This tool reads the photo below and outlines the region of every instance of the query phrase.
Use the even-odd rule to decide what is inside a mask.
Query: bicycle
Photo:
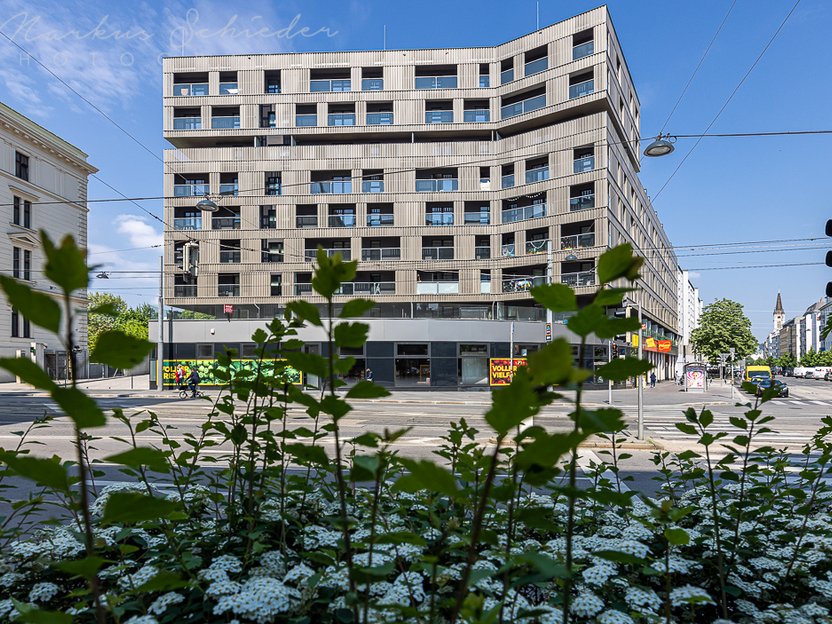
[[[193,393],[187,386],[185,386],[179,389],[179,398],[182,399],[191,398]],[[197,389],[195,398],[203,398],[206,396],[201,390]]]

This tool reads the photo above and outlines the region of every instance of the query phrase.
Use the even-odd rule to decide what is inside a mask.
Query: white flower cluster
[[[715,604],[709,594],[702,588],[687,585],[673,589],[670,593],[670,601],[673,606],[680,606],[690,604]]]
[[[221,615],[229,613],[252,620],[259,624],[265,624],[273,620],[277,615],[290,611],[299,598],[299,592],[293,588],[288,587],[279,579],[267,577],[258,577],[250,579],[243,583],[237,593],[220,597],[215,606],[213,611],[215,615]]]
[[[305,527],[302,536],[304,549],[309,550],[313,550],[324,547],[337,547],[341,538],[341,532],[314,524]]]
[[[123,624],[159,624],[157,619],[151,615],[137,615],[129,618],[126,621],[125,619]]]
[[[148,608],[148,613],[155,615],[163,615],[168,608],[173,605],[178,604],[184,601],[185,597],[178,593],[174,592],[168,592],[157,598]]]
[[[90,506],[90,510],[94,517],[102,517],[107,501],[112,493],[126,491],[138,491],[144,493],[148,490],[144,484],[136,482],[119,482],[121,483],[110,484],[105,486],[100,490],[96,499]]]
[[[589,618],[595,616],[604,609],[605,605],[604,601],[594,593],[587,591],[583,591],[575,597],[570,606],[570,613],[580,618]]]
[[[49,602],[51,600],[60,592],[60,587],[54,583],[48,582],[39,582],[32,586],[28,598],[30,602],[39,603]]]
[[[118,585],[125,590],[131,590],[139,587],[157,575],[159,571],[158,568],[152,565],[145,565],[133,574],[127,574],[118,578]]]

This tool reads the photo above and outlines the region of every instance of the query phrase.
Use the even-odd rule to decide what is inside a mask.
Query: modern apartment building
[[[169,305],[222,316],[232,305],[234,319],[270,318],[296,296],[320,304],[310,285],[316,248],[358,261],[357,278],[342,289],[342,297],[369,296],[379,303],[373,313],[380,321],[481,320],[487,328],[478,344],[431,344],[429,322],[416,346],[402,345],[389,335],[380,350],[394,362],[390,370],[373,367],[378,381],[401,384],[413,366],[395,364],[399,356],[424,358],[414,369],[431,368],[430,385],[475,384],[461,372],[465,354],[508,358],[509,331],[493,321],[521,321],[539,326],[539,339],[514,354],[543,345],[545,312],[530,298],[529,289],[550,279],[573,285],[584,302],[595,287],[597,258],[609,247],[628,241],[647,259],[640,291],[632,297],[642,305],[646,337],[672,341],[671,351],[647,347],[660,379],[672,376],[678,329],[676,260],[661,223],[639,181],[639,101],[606,7],[601,7],[494,47],[165,58],[164,63],[164,136],[174,147],[165,153],[165,243],[166,295]],[[183,337],[175,337],[169,358],[194,358],[199,349]],[[432,369],[435,352],[460,360],[458,367],[440,377]],[[185,246],[199,251],[195,281],[183,261]],[[202,213],[194,206],[206,193],[220,206],[218,213]],[[598,342],[587,363],[606,360],[608,344]],[[225,343],[219,323],[211,343],[247,348],[235,338]],[[566,333],[562,318],[556,318],[552,334]],[[200,353],[208,358],[213,347],[205,344]]]
[[[73,235],[80,246],[87,246],[87,178],[98,170],[89,164],[85,153],[4,104],[0,103],[0,219],[6,230],[5,236],[0,237],[0,264],[3,274],[13,276],[36,290],[55,297],[62,304],[55,286],[45,279],[42,272],[43,260],[39,230],[45,230],[53,240],[60,240],[67,234]],[[11,307],[0,292],[0,357],[33,356],[54,378],[63,378],[66,373],[66,354],[62,341],[56,336],[30,323],[21,312]],[[81,349],[77,359],[82,367],[87,361],[86,292],[73,297],[72,306],[77,320],[74,328],[76,345]],[[9,381],[8,373],[0,370],[0,380]]]
[[[703,303],[700,297],[698,288],[694,287],[691,281],[689,272],[679,267],[677,275],[678,335],[680,346],[679,360],[685,359],[692,362],[693,354],[690,349],[690,333],[699,326],[699,320],[703,310]]]

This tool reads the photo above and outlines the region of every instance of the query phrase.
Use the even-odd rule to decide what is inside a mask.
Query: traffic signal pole
[[[613,388],[612,380],[608,378],[608,404],[611,406],[613,402],[612,390]],[[612,361],[612,339],[608,343],[608,363]]]

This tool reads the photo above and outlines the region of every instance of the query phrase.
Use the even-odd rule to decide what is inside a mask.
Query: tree
[[[700,325],[691,334],[691,342],[695,350],[703,355],[711,362],[718,362],[720,354],[729,352],[731,348],[735,348],[735,358],[741,359],[755,352],[757,345],[757,341],[751,331],[751,321],[745,316],[742,305],[729,299],[721,299],[705,307],[700,319]]]
[[[94,350],[98,338],[103,332],[111,330],[119,330],[133,337],[148,340],[148,322],[157,316],[156,309],[146,303],[134,308],[129,307],[122,297],[108,293],[90,292],[89,297],[88,334],[88,341],[90,352]]]
[[[777,358],[777,365],[786,368],[793,368],[797,366],[797,362],[796,357],[792,354],[788,353],[782,355]]]

